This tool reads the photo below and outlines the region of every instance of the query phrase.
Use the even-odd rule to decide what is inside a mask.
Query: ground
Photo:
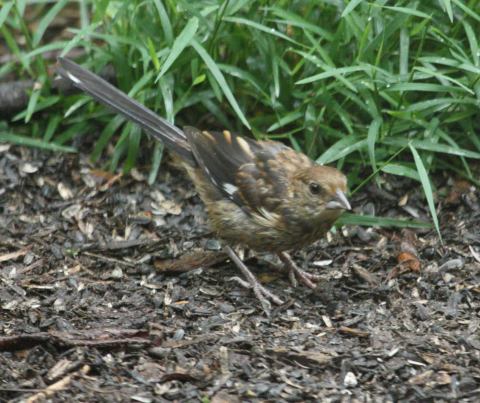
[[[203,207],[183,173],[166,163],[155,186],[147,186],[143,167],[125,176],[112,175],[92,166],[84,155],[62,155],[0,144],[0,401],[194,401],[213,402],[258,401],[436,401],[480,401],[480,192],[461,180],[441,177],[436,180],[443,246],[434,230],[409,230],[349,227],[342,228],[293,256],[302,267],[323,277],[315,290],[291,287],[285,276],[259,257],[246,256],[246,262],[265,284],[287,302],[265,314],[251,292],[230,279],[239,274],[220,251],[221,245],[209,231]],[[356,212],[387,216],[428,218],[419,186],[391,176],[382,178],[381,187],[372,184],[351,199]]]

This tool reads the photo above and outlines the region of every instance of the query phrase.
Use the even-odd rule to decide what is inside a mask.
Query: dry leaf
[[[28,174],[37,172],[39,168],[36,166],[28,162],[21,164],[20,170],[24,173]]]
[[[57,189],[59,193],[63,200],[67,200],[73,198],[73,194],[72,190],[63,183],[61,182],[59,182],[57,186]]]
[[[411,271],[418,272],[420,271],[420,262],[417,257],[409,252],[401,252],[397,257],[397,259],[398,263],[404,267],[408,267]]]

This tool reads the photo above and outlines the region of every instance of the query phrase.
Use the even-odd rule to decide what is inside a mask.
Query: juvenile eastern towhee
[[[222,132],[202,131],[192,127],[186,127],[182,130],[163,119],[98,76],[65,58],[59,58],[59,74],[99,101],[142,127],[145,131],[161,141],[181,158],[186,169],[207,209],[211,224],[216,233],[229,244],[240,244],[256,250],[276,253],[288,269],[290,279],[295,286],[297,279],[307,286],[314,289],[317,277],[298,268],[287,252],[309,244],[323,236],[343,211],[351,208],[346,196],[347,182],[345,175],[334,168],[315,164],[311,159],[279,142],[271,141],[257,141],[236,135],[226,130]],[[280,305],[283,301],[263,286],[262,286],[229,245],[225,251],[242,272],[264,308],[268,310],[269,300]]]

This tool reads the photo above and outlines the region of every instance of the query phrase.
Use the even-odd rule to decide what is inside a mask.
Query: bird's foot
[[[253,282],[247,281],[235,276],[230,279],[235,281],[243,287],[245,288],[252,289],[255,295],[262,305],[265,312],[269,313],[271,306],[270,300],[271,301],[278,305],[283,304],[283,301],[273,293],[265,287],[257,280]]]
[[[247,288],[252,289],[255,295],[260,302],[265,313],[269,315],[271,306],[271,302],[280,305],[284,302],[277,296],[261,284],[258,280],[254,275],[231,248],[228,245],[225,249],[227,254],[230,258],[241,271],[244,276],[245,276],[246,280],[244,280],[238,277],[233,277],[232,280],[236,281],[243,287]]]
[[[315,281],[321,280],[321,276],[309,273],[299,268],[290,256],[286,252],[282,252],[278,254],[280,259],[284,264],[285,268],[288,269],[288,273],[289,279],[293,287],[296,287],[298,284],[298,280],[306,286],[313,289],[317,287],[316,286]]]

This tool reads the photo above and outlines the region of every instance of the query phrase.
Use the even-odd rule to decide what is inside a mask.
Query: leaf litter
[[[322,276],[318,289],[291,288],[285,276],[264,259],[247,252],[246,263],[287,303],[274,309],[267,318],[252,293],[229,279],[239,274],[229,262],[208,227],[204,208],[182,173],[166,163],[155,186],[148,187],[141,166],[130,175],[115,175],[92,168],[86,155],[61,155],[23,148],[1,146],[0,157],[0,399],[7,401],[185,401],[359,401],[478,401],[480,394],[480,196],[479,189],[452,179],[434,178],[439,193],[450,195],[438,210],[445,245],[441,246],[434,231],[347,227],[294,254],[303,267]],[[405,216],[428,217],[428,209],[421,194],[404,178],[384,176],[382,190],[372,185],[352,200],[357,212],[394,217]]]

